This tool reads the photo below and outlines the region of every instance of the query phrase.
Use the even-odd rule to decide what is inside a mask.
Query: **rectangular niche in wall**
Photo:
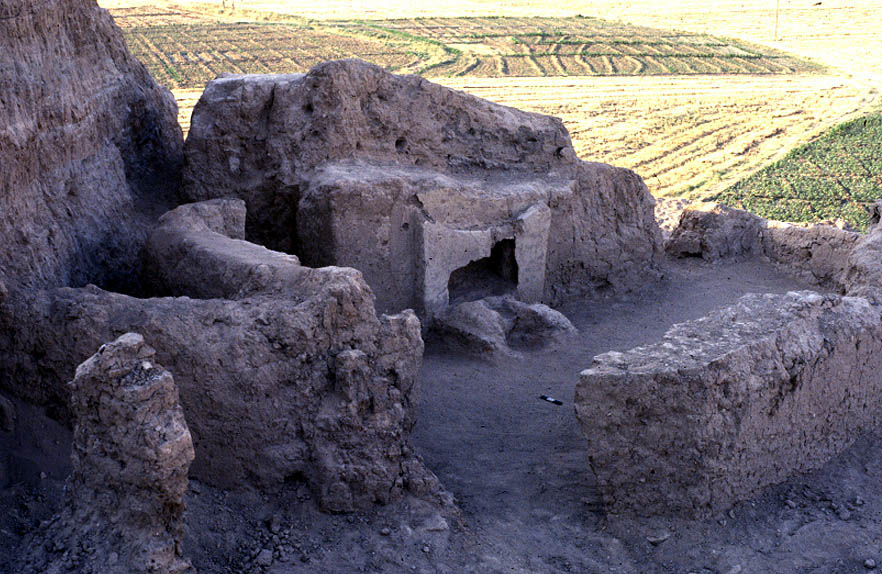
[[[510,294],[515,295],[517,291],[518,281],[518,266],[516,258],[515,239],[504,239],[494,243],[489,256],[469,262],[468,264],[453,271],[448,282],[449,305],[480,299],[484,297]]]
[[[502,218],[498,221],[463,229],[447,223],[432,221],[420,222],[420,244],[417,273],[423,313],[430,324],[433,315],[451,304],[498,295],[511,294],[524,302],[537,302],[542,300],[545,280],[546,255],[550,222],[550,210],[545,204],[536,204],[509,218]]]

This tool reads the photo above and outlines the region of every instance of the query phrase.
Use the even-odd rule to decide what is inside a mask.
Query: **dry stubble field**
[[[644,177],[653,193],[660,196],[686,195],[697,198],[712,196],[834,125],[877,106],[882,30],[872,1],[781,2],[777,41],[772,3],[753,0],[716,2],[712,7],[690,0],[674,3],[592,1],[543,3],[524,0],[501,2],[410,3],[405,12],[393,2],[277,2],[239,1],[235,12],[190,1],[149,5],[138,0],[103,0],[128,32],[136,54],[165,54],[152,69],[159,79],[174,89],[185,129],[203,83],[220,71],[248,72],[301,71],[324,58],[358,55],[400,72],[422,72],[439,82],[508,105],[561,117],[568,127],[581,158],[633,168]],[[620,21],[615,34],[606,33],[592,18],[571,18],[578,14]],[[828,68],[822,73],[776,50],[812,59]]]
[[[766,163],[782,158],[792,147],[876,101],[865,89],[833,76],[786,76],[616,77],[586,78],[529,78],[507,79],[503,90],[498,79],[440,79],[442,83],[512,106],[563,117],[581,158],[627,167],[639,172],[655,195],[702,197],[721,191]]]

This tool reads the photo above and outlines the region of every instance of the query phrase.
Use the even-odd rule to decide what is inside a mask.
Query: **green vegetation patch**
[[[814,222],[840,218],[859,229],[866,229],[868,218],[868,207],[873,201],[882,198],[882,113],[877,112],[839,125],[812,142],[791,151],[786,157],[727,189],[711,200],[748,210],[771,219],[796,222]]]

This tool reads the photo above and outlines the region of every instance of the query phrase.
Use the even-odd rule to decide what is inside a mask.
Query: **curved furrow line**
[[[476,56],[472,56],[473,61],[463,69],[455,73],[454,76],[460,77],[464,76],[468,74],[479,66],[481,65],[481,59]]]
[[[734,58],[730,58],[726,60],[728,65],[736,71],[736,73],[751,73],[751,70],[738,60]]]
[[[565,39],[567,37],[563,36],[560,40],[553,45],[551,51],[554,55],[550,58],[553,66],[557,71],[559,76],[565,76],[569,75],[561,59],[560,52],[562,48],[561,40]]]
[[[686,137],[677,137],[677,132],[666,134],[664,141],[655,146],[649,146],[661,148],[659,152],[634,164],[633,168],[639,168],[660,161],[666,157],[692,145],[696,142],[708,137],[718,132],[721,128],[714,126],[709,129],[706,127],[694,136],[687,139]],[[707,124],[711,120],[703,120],[681,132],[688,134],[696,128]],[[678,141],[677,145],[669,146],[668,144],[673,141]]]
[[[645,59],[649,64],[656,66],[659,70],[658,74],[668,74],[672,73],[672,70],[662,62],[662,60],[653,56],[646,56]]]
[[[598,75],[598,73],[583,54],[584,48],[587,44],[582,44],[579,48],[579,52],[575,59],[578,64],[585,70],[588,72],[588,75]]]
[[[763,73],[765,70],[758,66],[751,60],[747,60],[740,57],[736,57],[731,59],[733,62],[737,62],[743,66],[751,73]]]
[[[710,73],[723,74],[726,68],[721,64],[719,60],[715,58],[701,58],[702,62],[708,67],[715,71]]]
[[[637,75],[642,75],[647,67],[643,60],[635,56],[628,56],[626,57],[635,63],[635,69],[630,74]]]
[[[539,76],[547,76],[549,75],[545,69],[540,63],[536,57],[534,51],[532,44],[525,44],[526,49],[528,54],[527,58],[534,68]]]

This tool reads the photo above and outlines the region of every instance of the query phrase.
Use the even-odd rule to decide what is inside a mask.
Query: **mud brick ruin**
[[[576,395],[576,410],[592,452],[591,466],[601,484],[603,500],[610,510],[649,513],[681,512],[706,517],[799,471],[816,468],[864,432],[877,431],[882,379],[878,375],[882,366],[882,330],[877,311],[865,298],[825,296],[812,292],[792,292],[785,295],[747,295],[737,304],[698,320],[674,326],[660,342],[623,353],[610,352],[596,357],[594,366],[582,372]]]
[[[219,197],[243,198],[248,210],[246,228],[266,247],[302,254],[303,264],[349,266],[360,270],[376,296],[379,311],[413,308],[428,324],[461,291],[467,293],[476,283],[492,296],[512,292],[522,301],[554,303],[574,295],[626,289],[650,278],[661,256],[660,239],[653,217],[653,201],[642,181],[633,172],[578,160],[561,120],[508,108],[410,76],[394,76],[373,65],[355,61],[323,63],[305,75],[227,76],[210,82],[195,109],[186,146],[183,193],[189,202]]]
[[[210,82],[196,108],[186,146],[176,121],[174,100],[128,52],[108,13],[83,0],[48,0],[38,9],[20,0],[2,6],[17,15],[0,21],[0,391],[18,401],[48,407],[56,419],[76,427],[72,488],[95,490],[59,519],[67,537],[90,536],[115,510],[100,489],[156,506],[167,529],[158,545],[130,554],[99,544],[90,559],[96,571],[137,571],[149,559],[164,560],[174,572],[188,571],[175,528],[187,475],[221,488],[276,489],[291,479],[304,480],[327,512],[348,512],[398,500],[406,493],[449,504],[449,496],[409,443],[416,418],[424,335],[453,339],[483,355],[535,342],[567,341],[574,328],[552,305],[651,286],[667,258],[697,256],[710,260],[761,256],[831,292],[749,296],[702,319],[674,326],[661,341],[622,353],[606,353],[572,371],[580,380],[574,405],[590,451],[583,472],[594,472],[609,511],[706,516],[791,475],[820,465],[849,445],[858,432],[878,429],[882,332],[882,225],[863,235],[826,226],[794,227],[719,206],[687,208],[670,238],[663,242],[648,189],[634,172],[577,159],[562,121],[497,105],[413,76],[395,76],[362,61],[327,62],[302,75],[226,76]],[[148,383],[162,390],[152,415],[167,422],[169,432],[146,445],[123,444],[138,423],[125,409],[154,408],[134,400]],[[82,406],[96,399],[92,385],[107,385],[113,416],[96,418]],[[143,536],[143,518],[122,513],[114,525],[130,542]],[[87,434],[118,445],[106,461],[90,451]],[[121,461],[143,471],[136,480],[109,481]],[[14,429],[15,406],[3,398],[2,431]]]

